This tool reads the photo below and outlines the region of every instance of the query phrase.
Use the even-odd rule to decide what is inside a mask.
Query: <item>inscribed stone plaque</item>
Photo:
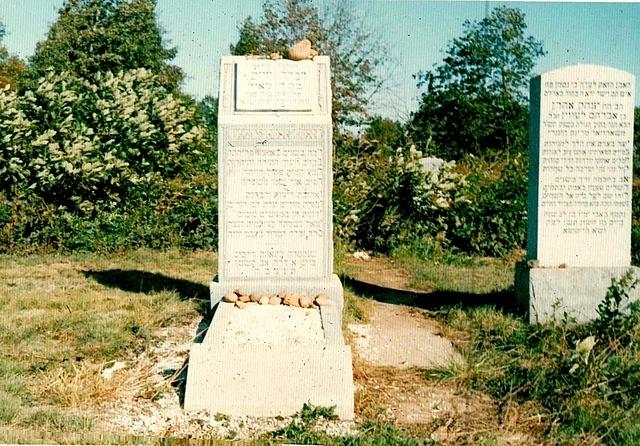
[[[317,89],[315,65],[312,61],[301,61],[293,63],[289,61],[275,63],[271,60],[243,60],[236,63],[236,110],[241,111],[312,111],[313,92]]]
[[[219,272],[224,278],[317,278],[330,276],[329,258],[325,250],[331,245],[330,218],[330,177],[326,167],[330,161],[330,152],[325,148],[330,136],[327,129],[313,124],[292,126],[291,125],[239,126],[226,127],[220,137],[226,142],[221,157],[223,183],[221,193],[220,211],[224,221],[221,248],[221,254],[224,261]]]
[[[608,67],[589,65],[574,65],[545,73],[531,80],[529,206],[528,258],[538,260],[540,266],[557,267],[563,265],[571,267],[626,266],[630,264],[631,206],[635,80],[631,74]]]

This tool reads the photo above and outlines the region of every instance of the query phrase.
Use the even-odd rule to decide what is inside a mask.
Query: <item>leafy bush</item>
[[[447,237],[456,248],[464,252],[493,256],[503,256],[516,249],[525,247],[527,226],[528,164],[524,155],[517,155],[507,159],[492,160],[484,158],[467,157],[460,165],[466,172],[466,186],[461,192],[467,200],[450,213]]]
[[[210,219],[210,206],[190,215],[215,189],[215,175],[202,176],[210,168],[211,160],[202,154],[206,150],[204,132],[193,106],[165,89],[154,75],[144,69],[118,73],[97,74],[94,82],[67,74],[50,72],[40,80],[36,88],[21,95],[5,90],[0,93],[0,191],[6,200],[0,208],[0,217],[6,224],[1,233],[7,242],[0,245],[0,250],[9,250],[19,245],[42,244],[70,249],[115,249],[143,244],[155,246],[177,242],[183,232],[198,232],[189,243],[210,241],[215,218]],[[194,175],[199,183],[192,189],[186,183]]]
[[[465,180],[454,171],[454,164],[449,162],[435,179],[419,163],[422,154],[413,147],[392,149],[385,145],[369,145],[365,142],[362,152],[344,156],[336,161],[334,181],[334,215],[337,235],[358,246],[382,252],[386,252],[420,237],[444,237],[446,216],[448,210],[465,199],[459,191]]]
[[[631,239],[631,247],[632,265],[640,265],[640,187],[634,186],[632,190],[632,216]]]
[[[525,245],[527,218],[527,164],[524,155],[517,155],[506,160],[468,157],[457,164],[451,162],[445,163],[439,175],[433,176],[424,169],[419,162],[422,154],[412,146],[393,150],[385,144],[369,143],[365,141],[355,150],[351,147],[336,163],[334,198],[334,212],[337,235],[357,246],[382,252],[409,247],[416,253],[440,253],[445,249],[472,254],[503,256]]]

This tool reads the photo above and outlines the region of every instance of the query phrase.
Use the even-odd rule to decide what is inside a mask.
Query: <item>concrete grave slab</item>
[[[334,312],[315,309],[253,304],[242,310],[229,303],[220,302],[209,331],[203,343],[192,346],[185,396],[185,408],[191,411],[206,409],[213,413],[222,413],[227,415],[276,416],[288,416],[300,410],[305,403],[320,406],[336,406],[336,414],[343,419],[353,419],[354,394],[350,348],[344,344],[337,344],[330,339],[331,329],[325,331],[324,327],[335,325]]]

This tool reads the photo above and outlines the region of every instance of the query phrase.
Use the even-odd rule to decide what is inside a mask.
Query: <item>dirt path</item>
[[[439,325],[422,310],[407,306],[368,301],[368,307],[369,321],[364,324],[349,324],[348,328],[352,333],[352,344],[360,358],[371,365],[404,368],[412,367],[427,368],[445,367],[454,363],[459,364],[464,363],[462,357],[449,340],[440,336]]]
[[[427,379],[431,369],[454,367],[465,368],[464,359],[449,339],[442,336],[440,325],[427,311],[411,306],[379,302],[369,299],[359,301],[368,317],[366,323],[353,323],[348,325],[347,337],[354,355],[354,378],[356,386],[356,414],[362,418],[378,417],[393,421],[442,444],[474,444],[483,443],[502,445],[539,444],[540,427],[527,418],[527,410],[516,405],[502,406],[488,395],[468,390],[452,381],[448,382]],[[381,256],[366,260],[348,259],[347,263],[352,279],[393,291],[417,293],[425,292],[408,287],[410,276],[409,272],[395,266],[392,260]]]
[[[362,282],[386,288],[390,290],[395,290],[422,293],[426,291],[412,288],[408,285],[411,279],[410,272],[396,265],[393,260],[383,256],[370,257],[365,260],[349,256],[345,259],[345,263],[349,276]]]

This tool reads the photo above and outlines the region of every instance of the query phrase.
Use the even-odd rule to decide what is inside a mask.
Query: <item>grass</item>
[[[415,446],[436,444],[428,440],[423,440],[387,422],[372,420],[364,422],[359,428],[359,432],[345,436],[331,436],[321,431],[316,429],[316,425],[321,419],[332,420],[337,418],[332,408],[322,407],[315,407],[305,404],[300,412],[294,416],[293,420],[285,427],[265,435],[257,440],[256,444],[291,443],[301,444],[344,445],[357,446],[380,445]]]
[[[11,429],[32,428],[65,432],[76,432],[92,429],[91,413],[94,407],[132,389],[133,383],[116,374],[112,380],[101,379],[100,372],[113,361],[144,352],[156,338],[155,332],[164,327],[186,325],[206,311],[208,292],[205,281],[214,271],[215,255],[210,253],[183,254],[177,251],[161,252],[141,250],[128,253],[103,256],[85,254],[71,255],[0,256],[0,308],[0,432]]]
[[[453,340],[466,357],[466,365],[438,370],[374,370],[355,365],[356,381],[365,386],[357,396],[358,432],[348,436],[331,437],[317,430],[317,424],[332,417],[328,408],[305,408],[287,428],[260,437],[255,443],[291,442],[348,445],[399,444],[435,444],[428,435],[443,428],[459,432],[443,443],[500,444],[504,426],[517,426],[517,430],[531,432],[531,438],[551,443],[632,445],[640,443],[640,403],[636,396],[640,388],[640,309],[622,312],[632,282],[619,282],[601,306],[602,317],[590,325],[576,325],[570,319],[546,325],[528,325],[519,317],[482,303],[497,303],[511,292],[513,262],[455,257],[433,260],[421,259],[408,253],[397,253],[390,263],[406,272],[406,280],[412,287],[426,289],[428,297],[440,294],[452,300],[437,312],[444,334]],[[129,393],[151,401],[160,391],[176,391],[167,386],[150,389],[141,385],[136,374],[117,372],[107,381],[100,373],[115,362],[147,352],[159,339],[163,328],[188,326],[207,314],[209,278],[215,273],[216,259],[213,253],[139,250],[111,255],[64,255],[0,256],[0,398],[0,441],[20,442],[38,439],[102,442],[91,435],[101,424],[95,417],[96,408]],[[468,419],[436,420],[429,426],[401,426],[381,417],[385,389],[409,387],[420,380],[454,399],[471,392],[480,403],[466,415]],[[357,288],[346,286],[344,322],[366,323],[369,302]],[[105,442],[159,444],[166,441],[159,439],[120,439],[106,432]],[[337,262],[342,273],[350,268],[343,255]]]
[[[410,275],[409,287],[427,291],[466,293],[480,295],[493,293],[509,289],[513,286],[514,272],[514,262],[501,259],[473,257],[451,254],[434,258],[424,258],[409,250],[400,249],[393,253],[393,258],[398,266],[408,271]]]
[[[600,306],[600,317],[590,323],[580,325],[569,319],[542,325],[530,325],[513,316],[488,308],[450,310],[443,316],[443,322],[452,330],[457,330],[465,341],[460,344],[467,360],[466,367],[427,372],[428,377],[457,383],[489,394],[498,399],[504,413],[508,413],[511,408],[526,408],[528,418],[542,420],[546,437],[556,442],[570,444],[640,445],[640,400],[636,397],[640,386],[640,305],[624,306],[633,283],[623,278],[612,286]]]

